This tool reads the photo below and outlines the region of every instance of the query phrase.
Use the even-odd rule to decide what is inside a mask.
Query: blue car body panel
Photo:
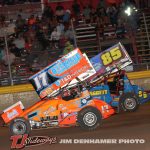
[[[112,106],[113,107],[118,107],[119,105],[119,100],[121,96],[121,93],[120,95],[118,94],[111,94],[110,88],[109,88],[108,84],[103,84],[105,85],[100,85],[93,87],[89,90],[92,97],[97,98],[106,102]],[[143,104],[150,100],[150,94],[146,93],[143,88],[140,87],[136,85],[132,85],[130,81],[126,75],[123,78],[124,85],[123,88],[123,93],[127,93],[131,92],[138,96],[139,100],[139,104]],[[115,88],[114,90],[116,90]]]

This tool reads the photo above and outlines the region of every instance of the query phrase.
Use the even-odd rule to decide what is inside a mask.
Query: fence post
[[[147,36],[149,48],[150,48],[150,41],[148,29],[146,21],[145,14],[143,13],[144,24],[145,26]]]
[[[71,19],[71,27],[73,32],[74,38],[74,43],[76,49],[77,47],[76,35],[73,23],[73,19]]]
[[[41,0],[41,9],[43,14],[44,10],[44,6],[45,8],[44,4],[44,0]]]
[[[7,32],[8,31],[4,30],[4,38],[5,42],[6,52],[8,64],[9,77],[11,82],[11,85],[13,85],[13,81],[11,69],[10,58],[8,47],[7,38]]]
[[[138,50],[136,46],[136,43],[135,34],[131,28],[130,31],[130,35],[133,49],[134,53],[135,61],[137,65],[139,63],[138,56]]]
[[[102,51],[101,46],[100,40],[100,36],[99,29],[97,31],[97,36],[99,49],[100,53]]]
[[[147,72],[149,69],[149,64],[145,64],[147,65]]]

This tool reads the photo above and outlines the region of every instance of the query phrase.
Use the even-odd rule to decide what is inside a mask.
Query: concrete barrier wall
[[[143,87],[145,90],[150,91],[150,78],[146,78],[144,79],[139,79],[131,80],[131,83],[139,86]]]
[[[30,106],[39,100],[40,100],[36,92],[34,91],[30,91],[26,92],[22,92],[7,94],[0,94],[0,113],[2,113],[2,111],[6,108],[19,101],[23,101],[22,102],[25,107],[26,108]],[[144,90],[150,90],[150,78],[145,78],[143,79],[137,79],[131,80],[132,84],[135,84],[140,86],[144,88],[146,89]]]
[[[31,91],[27,92],[14,93],[10,94],[1,94],[0,97],[0,113],[1,115],[2,111],[13,104],[14,104],[19,101],[23,101],[22,102],[25,107],[26,108],[30,106],[39,100],[40,100],[36,92],[34,91]]]

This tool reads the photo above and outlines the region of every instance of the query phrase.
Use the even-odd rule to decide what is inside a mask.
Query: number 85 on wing
[[[111,50],[104,53],[100,56],[104,66],[106,66],[112,64],[112,63],[121,59],[123,55],[121,49],[120,51],[119,47],[118,47],[111,49]]]

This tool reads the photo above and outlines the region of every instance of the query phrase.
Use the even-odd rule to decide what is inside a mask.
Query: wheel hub
[[[84,123],[88,126],[92,126],[95,125],[96,121],[97,123],[97,117],[93,112],[89,112],[85,114],[83,118]]]
[[[22,122],[16,122],[15,124],[14,122],[13,129],[13,133],[17,134],[15,135],[20,135],[25,133],[26,129],[26,127],[24,123]]]
[[[124,103],[126,109],[130,109],[130,110],[135,108],[136,106],[136,102],[134,98],[127,98]]]

